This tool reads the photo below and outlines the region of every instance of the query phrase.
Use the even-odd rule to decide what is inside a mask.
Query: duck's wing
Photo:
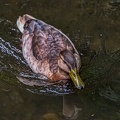
[[[54,27],[53,26],[49,25],[53,29],[56,31],[62,36],[62,39],[66,43],[65,50],[62,50],[60,54],[64,57],[64,59],[68,60],[68,61],[70,61],[68,60],[69,58],[71,58],[71,57],[68,57],[68,53],[70,53],[69,55],[71,54],[72,55],[75,57],[71,59],[74,59],[75,61],[74,62],[76,61],[75,65],[76,64],[76,67],[77,67],[78,71],[80,70],[80,67],[81,67],[81,59],[80,59],[80,56],[77,50],[72,42],[63,32]],[[66,53],[63,55],[62,53]],[[66,56],[68,59],[66,59]]]
[[[64,43],[66,43],[65,51],[68,50],[66,51],[71,51],[73,54],[76,60],[77,69],[80,70],[81,65],[81,61],[80,56],[77,50],[72,42],[67,35],[64,34],[64,33],[53,26],[51,25],[48,26],[50,27],[55,31],[60,34],[61,37],[62,35],[62,41],[63,39]],[[40,19],[40,21],[41,21],[41,20]],[[43,21],[42,20],[42,22],[43,22]]]
[[[75,52],[75,53],[79,55],[78,51],[77,50],[72,42],[67,35],[66,35],[60,30],[51,25],[47,24],[41,20],[37,20],[38,23],[41,24],[46,25],[55,32],[55,31],[63,36],[64,40],[65,38],[67,43],[68,41],[68,45],[69,43],[71,47],[72,46]]]
[[[57,31],[62,35],[64,36],[64,37],[70,45],[72,48],[73,46],[73,48],[75,52],[75,53],[79,55],[78,51],[77,50],[72,42],[67,35],[64,34],[64,33],[53,26],[49,25],[50,27]]]
[[[43,31],[39,30],[35,30],[34,33],[34,35],[32,39],[32,49],[34,57],[38,60],[43,60],[48,57],[49,53],[47,41],[47,37],[44,32],[43,34]]]
[[[47,49],[48,46],[46,42],[47,38],[46,34],[43,32],[45,31],[43,31],[41,26],[45,25],[44,21],[43,23],[40,23],[43,25],[39,25],[35,20],[29,20],[25,23],[24,27],[24,31],[22,37],[22,41],[31,41],[33,42],[24,42],[25,46],[27,43],[29,43],[28,47],[29,46],[31,47],[30,52],[31,50],[33,55],[38,61],[43,60],[46,58],[49,53],[48,49],[47,51],[48,47]]]

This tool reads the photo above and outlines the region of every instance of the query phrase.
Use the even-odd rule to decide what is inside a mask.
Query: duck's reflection
[[[45,94],[46,92],[46,95],[57,95],[57,94],[62,96],[63,100],[63,107],[62,112],[64,119],[75,119],[73,120],[77,119],[79,112],[81,109],[77,107],[74,103],[73,97],[74,89],[75,88],[73,88],[71,83],[67,81],[62,81],[58,83],[49,83],[49,85],[47,79],[42,81],[43,80],[39,80],[40,76],[32,73],[32,74],[23,73],[19,76],[17,76],[18,80],[25,85],[26,88],[27,86],[27,90],[31,91],[33,93],[41,94]],[[42,78],[44,78],[45,79],[43,75]],[[45,82],[46,80],[46,84]],[[52,116],[53,118],[53,115]]]
[[[70,119],[74,119],[74,120],[78,118],[79,110],[80,112],[81,108],[78,108],[75,104],[74,106],[74,102],[72,100],[72,96],[73,98],[72,94],[68,94],[70,95],[64,95],[63,98],[63,108],[62,113],[65,117],[66,118]]]

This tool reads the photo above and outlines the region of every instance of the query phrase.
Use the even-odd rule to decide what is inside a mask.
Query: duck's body
[[[38,20],[28,15],[24,15],[23,17],[19,17],[18,21],[17,22],[18,27],[21,31],[23,33],[22,38],[22,47],[23,55],[31,69],[33,70],[33,72],[42,74],[46,76],[51,80],[55,81],[60,80],[70,79],[72,75],[71,76],[71,71],[74,70],[79,71],[80,67],[80,57],[78,53],[73,44],[67,36],[57,29],[52,26],[47,24],[40,20]]]

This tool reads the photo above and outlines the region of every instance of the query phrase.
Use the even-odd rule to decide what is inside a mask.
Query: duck
[[[28,65],[34,73],[37,73],[42,74],[48,78],[50,82],[51,81],[68,80],[69,80],[73,82],[73,84],[77,89],[81,89],[85,87],[85,85],[80,76],[79,73],[81,65],[81,59],[79,54],[73,43],[64,33],[53,26],[46,23],[30,15],[26,14],[22,16],[20,16],[18,17],[17,22],[17,26],[20,31],[22,34],[22,40],[21,38],[22,44],[22,50],[23,56],[26,61]]]

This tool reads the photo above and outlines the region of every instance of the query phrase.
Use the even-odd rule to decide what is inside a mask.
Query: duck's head
[[[77,64],[80,64],[76,62],[78,62],[75,58],[75,57],[71,52],[67,51],[63,51],[62,53],[61,51],[61,56],[62,60],[61,65],[62,66],[61,69],[67,72],[68,74],[69,72],[69,75],[76,88],[81,89],[82,89],[86,86],[85,85],[81,78],[79,74],[79,69],[77,68]]]
[[[24,29],[24,24],[25,26],[26,21],[33,19],[37,19],[27,14],[26,14],[21,17],[20,15],[19,18],[17,20],[17,26],[22,33],[23,33]]]

